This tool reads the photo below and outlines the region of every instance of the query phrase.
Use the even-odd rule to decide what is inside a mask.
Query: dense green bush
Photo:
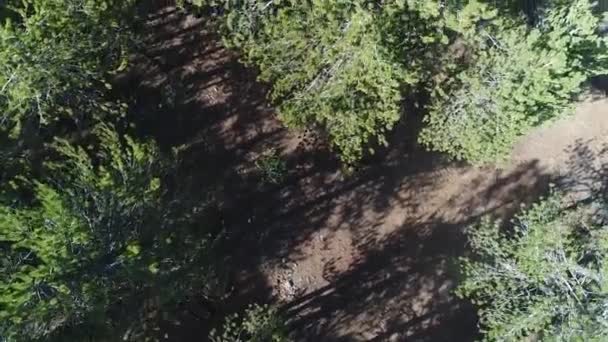
[[[421,135],[421,141],[434,150],[445,152],[459,159],[463,159],[476,163],[492,162],[504,159],[509,153],[515,141],[534,127],[570,113],[573,101],[587,78],[608,68],[607,45],[597,34],[598,18],[593,15],[590,3],[586,0],[570,1],[549,1],[547,10],[542,14],[537,26],[530,29],[524,21],[500,15],[498,11],[483,3],[470,0],[465,7],[446,16],[446,25],[457,34],[459,46],[465,53],[448,62],[452,67],[446,67],[446,77],[434,90],[428,115],[425,120],[427,124]]]
[[[590,215],[590,208],[564,209],[559,197],[554,195],[516,217],[509,230],[502,229],[500,224],[487,219],[469,229],[470,245],[475,254],[463,260],[464,281],[458,289],[459,295],[469,299],[478,307],[481,328],[487,341],[520,341],[524,340],[561,341],[605,341],[608,337],[608,317],[606,313],[608,293],[608,229],[605,225],[607,218]]]

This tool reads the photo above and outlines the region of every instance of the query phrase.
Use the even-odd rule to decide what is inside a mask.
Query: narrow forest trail
[[[455,276],[454,260],[464,252],[463,227],[486,214],[507,218],[522,204],[529,203],[547,190],[549,182],[564,183],[574,179],[595,180],[602,176],[601,156],[608,141],[608,102],[604,100],[589,101],[579,107],[576,116],[534,132],[515,148],[511,161],[502,167],[473,167],[446,161],[442,157],[420,150],[407,133],[408,121],[396,130],[391,150],[370,162],[353,176],[342,175],[338,163],[324,145],[308,132],[287,131],[265,103],[265,87],[255,82],[255,75],[239,64],[233,54],[223,48],[218,37],[208,31],[204,20],[185,15],[168,6],[151,15],[144,28],[146,33],[145,52],[137,57],[128,82],[139,104],[143,129],[165,148],[181,146],[191,166],[186,176],[204,192],[205,184],[218,184],[230,249],[227,263],[234,269],[235,303],[264,299],[280,304],[299,341],[470,341],[476,332],[475,312],[452,295]],[[268,149],[276,149],[287,161],[289,170],[286,182],[279,186],[262,186],[255,171],[255,158]],[[173,337],[180,341],[200,341],[202,333],[195,324],[175,327]],[[171,103],[158,102],[171,94]]]

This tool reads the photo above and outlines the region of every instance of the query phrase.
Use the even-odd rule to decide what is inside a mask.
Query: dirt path
[[[602,174],[601,155],[608,136],[608,105],[606,100],[581,105],[576,116],[531,134],[515,148],[510,165],[501,169],[489,167],[478,168],[447,162],[438,156],[419,150],[407,132],[408,122],[396,130],[392,149],[350,177],[343,176],[335,159],[310,132],[287,132],[264,102],[265,88],[222,47],[217,37],[207,31],[204,20],[184,16],[171,7],[150,16],[146,29],[151,33],[146,42],[146,53],[140,57],[129,81],[140,104],[144,130],[166,148],[181,146],[191,166],[186,176],[203,191],[205,184],[218,183],[231,257],[226,262],[236,269],[234,303],[265,299],[280,304],[291,325],[296,341],[471,341],[476,331],[476,318],[472,310],[453,296],[455,273],[454,261],[464,250],[463,226],[486,214],[507,217],[523,203],[529,203],[546,190],[550,180],[565,184],[576,178],[595,179]],[[289,165],[288,181],[279,186],[262,186],[254,165],[256,157],[268,148],[278,149]],[[203,337],[194,322],[192,327],[180,326],[177,340],[199,340]],[[167,92],[175,95],[173,103],[158,103]]]

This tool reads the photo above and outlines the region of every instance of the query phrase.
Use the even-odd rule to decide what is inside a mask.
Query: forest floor
[[[265,100],[267,87],[256,82],[254,73],[241,65],[234,54],[224,49],[218,36],[210,32],[205,20],[185,15],[168,6],[150,15],[145,25],[145,52],[137,57],[127,80],[138,103],[144,131],[155,138],[163,148],[181,147],[190,169],[193,187],[211,183],[218,184],[230,257],[226,262],[234,271],[232,299],[237,303],[264,301],[277,304],[288,319],[295,339],[303,341],[469,341],[475,338],[477,321],[474,310],[452,294],[456,277],[455,260],[466,251],[463,227],[485,215],[508,218],[520,207],[546,193],[550,183],[563,184],[579,191],[603,178],[603,155],[608,142],[608,100],[591,98],[579,106],[576,116],[535,131],[515,147],[511,160],[500,166],[476,167],[449,161],[417,146],[415,136],[416,118],[400,122],[392,137],[390,149],[369,160],[352,175],[344,175],[338,162],[323,142],[308,131],[299,132],[283,127]],[[275,149],[288,164],[287,178],[281,185],[264,185],[254,163],[262,153]],[[204,341],[204,327],[194,320],[169,329],[171,339],[178,341]]]

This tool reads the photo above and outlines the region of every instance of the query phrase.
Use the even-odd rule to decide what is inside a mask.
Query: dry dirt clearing
[[[222,47],[219,38],[208,31],[204,20],[185,16],[170,6],[150,15],[144,29],[150,34],[130,82],[141,108],[144,128],[166,148],[182,145],[191,166],[188,176],[194,184],[219,183],[229,257],[226,262],[234,272],[232,300],[239,304],[256,300],[267,301],[280,305],[297,340],[308,341],[471,341],[476,334],[476,317],[472,309],[454,297],[455,261],[466,249],[462,228],[485,214],[507,218],[518,208],[546,192],[549,183],[564,184],[577,191],[577,196],[584,196],[583,186],[592,186],[603,176],[602,157],[608,138],[608,102],[604,99],[589,100],[579,106],[575,116],[538,130],[520,142],[513,152],[512,160],[500,167],[474,167],[448,161],[417,146],[411,127],[417,126],[412,118],[402,122],[395,132],[391,149],[370,161],[352,176],[343,176],[336,160],[323,144],[309,132],[287,131],[277,120],[265,101],[265,87],[255,82],[253,74],[238,63],[234,55]],[[287,182],[278,186],[262,186],[255,170],[255,159],[267,149],[276,149],[288,163]],[[200,341],[205,333],[198,323],[172,327],[170,336],[182,341]],[[168,93],[172,103],[158,103]]]
[[[287,303],[288,311],[301,328],[308,340],[383,341],[465,341],[473,339],[475,316],[450,294],[454,284],[453,260],[464,250],[465,242],[461,234],[463,226],[486,214],[507,218],[521,205],[528,203],[546,192],[550,183],[567,190],[577,199],[583,198],[605,178],[606,148],[608,144],[608,100],[582,103],[574,116],[537,130],[517,144],[510,161],[501,167],[474,167],[439,163],[416,169],[416,163],[424,162],[424,155],[396,156],[370,168],[371,175],[359,184],[332,194],[312,204],[309,212],[300,218],[304,222],[322,207],[324,219],[308,229],[315,232],[291,246],[281,262],[274,260],[263,269],[276,296]],[[329,180],[316,191],[321,191],[337,180]]]

